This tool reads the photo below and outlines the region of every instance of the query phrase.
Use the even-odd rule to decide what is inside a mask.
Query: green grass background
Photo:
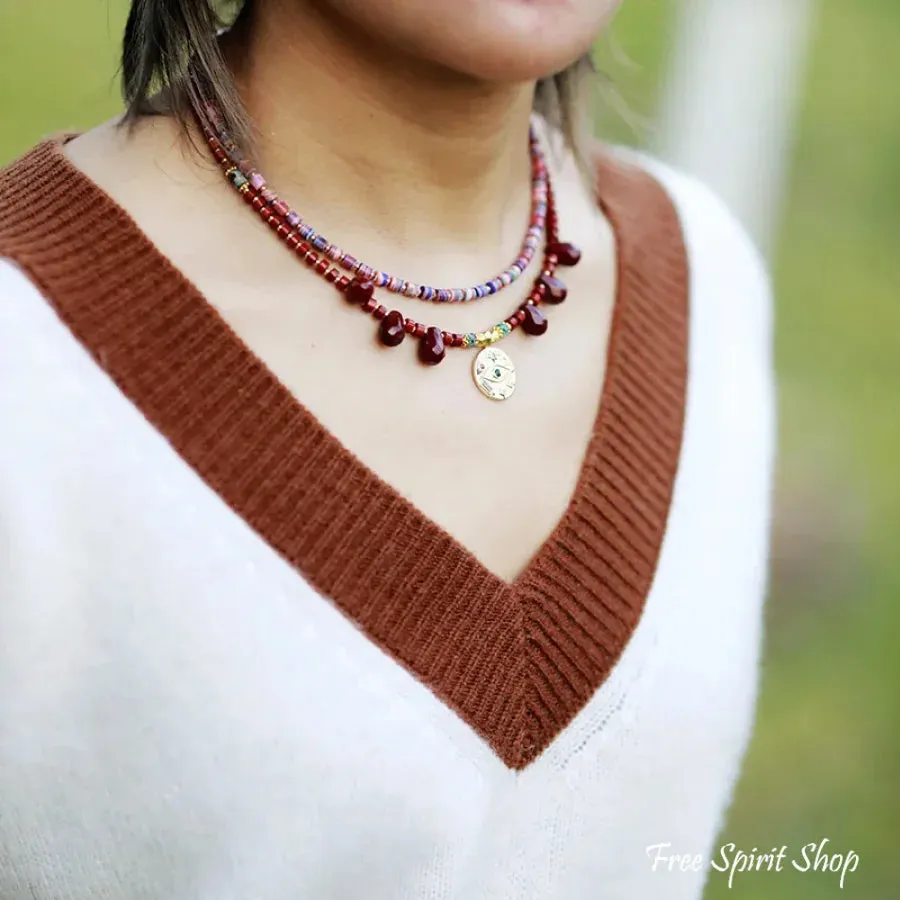
[[[745,874],[730,891],[723,875],[712,873],[707,897],[797,900],[855,897],[876,900],[900,897],[900,655],[896,652],[900,612],[900,216],[900,0],[819,0],[819,15],[799,122],[784,219],[772,265],[777,298],[777,352],[782,412],[779,522],[758,727],[723,838],[748,849],[801,844],[828,836],[834,847],[860,853],[860,866],[841,891],[835,876],[818,873]],[[117,111],[116,56],[126,6],[123,0],[0,0],[0,164],[52,131],[88,127]],[[674,0],[627,0],[614,29],[615,42],[632,63],[601,49],[604,66],[637,119],[652,120],[672,34]],[[642,141],[649,132],[604,114],[604,132],[615,139]]]

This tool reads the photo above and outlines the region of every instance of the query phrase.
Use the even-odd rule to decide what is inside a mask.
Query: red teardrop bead
[[[564,283],[555,277],[548,275],[541,275],[538,281],[544,287],[543,301],[555,304],[563,302],[567,296],[567,289]]]
[[[374,284],[368,281],[353,280],[346,290],[346,295],[349,302],[357,304],[363,304],[371,298],[374,292]]]
[[[560,265],[569,267],[577,265],[581,258],[581,252],[579,248],[572,243],[564,242],[556,242],[547,247],[547,252],[557,257],[558,262]]]
[[[424,336],[419,340],[418,354],[420,361],[427,365],[435,365],[441,362],[445,355],[445,346],[441,330],[434,326],[426,329]]]
[[[406,333],[404,316],[398,310],[392,310],[385,315],[380,324],[379,331],[379,337],[381,342],[386,346],[394,347],[402,342]]]
[[[547,319],[542,312],[536,305],[528,304],[521,308],[525,316],[522,322],[522,329],[529,335],[538,336],[546,332],[548,325]]]

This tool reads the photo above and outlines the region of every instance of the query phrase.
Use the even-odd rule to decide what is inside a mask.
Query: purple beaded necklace
[[[554,275],[557,266],[575,266],[582,255],[576,246],[558,240],[556,212],[547,167],[533,127],[530,131],[529,146],[532,163],[532,195],[531,220],[518,257],[499,276],[469,288],[441,289],[420,285],[372,268],[349,255],[315,230],[268,186],[265,179],[228,134],[219,110],[210,102],[196,118],[209,147],[229,182],[285,244],[318,274],[344,294],[348,301],[380,320],[379,339],[384,346],[398,346],[408,334],[419,340],[418,355],[421,362],[431,366],[443,361],[447,347],[480,348],[471,370],[478,389],[490,399],[504,400],[513,394],[517,372],[508,354],[494,345],[520,326],[526,333],[537,336],[547,332],[547,320],[539,308],[542,303],[560,304],[567,296],[566,286]],[[483,332],[458,334],[420,323],[378,304],[373,294],[377,287],[411,298],[435,302],[467,302],[495,294],[518,279],[532,262],[542,236],[546,236],[543,264],[528,298],[506,319]]]

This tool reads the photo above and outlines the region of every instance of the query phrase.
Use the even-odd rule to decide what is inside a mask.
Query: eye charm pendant
[[[506,400],[513,394],[516,384],[516,372],[513,362],[505,352],[497,347],[490,346],[481,350],[474,359],[472,370],[473,378],[478,389],[487,397],[494,400]]]

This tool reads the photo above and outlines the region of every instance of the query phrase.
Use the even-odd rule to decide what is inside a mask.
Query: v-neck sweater
[[[243,898],[562,898],[659,896],[697,897],[706,870],[665,874],[646,851],[661,841],[678,853],[709,854],[733,785],[752,719],[765,569],[773,425],[767,281],[759,258],[731,215],[699,184],[647,159],[598,156],[597,199],[617,235],[617,288],[602,395],[574,493],[561,519],[515,582],[505,582],[342,445],[278,380],[118,206],[47,141],[0,175],[0,463],[0,897]]]

